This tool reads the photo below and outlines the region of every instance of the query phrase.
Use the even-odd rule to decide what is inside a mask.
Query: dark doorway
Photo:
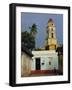
[[[36,58],[36,70],[40,70],[40,58]]]

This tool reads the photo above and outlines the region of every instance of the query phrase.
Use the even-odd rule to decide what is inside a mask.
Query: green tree
[[[35,37],[37,33],[37,28],[36,24],[34,24],[30,27],[28,28],[30,28],[30,32],[34,38],[35,38]]]
[[[21,35],[21,41],[23,46],[31,50],[35,48],[35,40],[33,36],[31,35],[32,34],[26,31],[24,32],[22,32]]]
[[[29,26],[30,32],[25,31],[21,33],[21,39],[22,45],[29,49],[33,50],[34,48],[35,50],[35,39],[37,31],[37,27],[36,24],[33,24],[30,28]]]

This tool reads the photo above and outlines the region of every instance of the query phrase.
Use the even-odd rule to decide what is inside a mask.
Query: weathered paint
[[[54,67],[57,71],[58,69],[58,53],[53,50],[48,50],[50,51],[32,51],[32,54],[35,56],[32,57],[31,70],[34,71],[35,70],[36,71],[36,58],[40,58],[40,70],[37,70],[37,71],[41,72],[39,71],[43,71],[43,72],[47,70],[47,71],[52,70],[54,70]],[[48,63],[51,62],[50,64]]]
[[[27,76],[31,74],[31,62],[32,58],[25,53],[23,52],[21,56],[21,76]]]

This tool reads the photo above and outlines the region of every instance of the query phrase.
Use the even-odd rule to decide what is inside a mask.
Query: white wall
[[[58,69],[58,56],[56,55],[57,56],[49,57],[51,56],[41,58],[41,63],[44,62],[44,65],[41,64],[41,70],[53,70],[55,66],[56,69]],[[51,62],[51,65],[49,65],[49,62]],[[50,58],[51,58],[51,59],[50,60]]]
[[[9,78],[8,80],[9,76],[9,3],[16,3],[14,2],[19,3],[29,3],[42,4],[46,4],[50,5],[48,4],[57,5],[70,5],[71,7],[71,12],[72,10],[72,0],[0,0],[0,90],[21,90],[19,89],[24,90],[31,90],[29,89],[34,90],[45,90],[43,89],[49,90],[47,89],[51,90],[55,90],[53,89],[57,90],[61,90],[62,89],[67,90],[71,90],[72,88],[72,82],[71,84],[67,84],[53,85],[38,86],[32,87],[19,87],[15,88],[17,87],[13,88],[8,86],[9,81],[8,83]],[[71,32],[71,41],[72,39],[72,31]],[[72,20],[72,11],[71,13],[71,20]],[[71,77],[72,75],[72,70],[71,71]],[[72,25],[72,21],[71,21],[71,25]],[[71,69],[72,69],[72,65],[71,65]],[[71,27],[72,30],[72,26]],[[72,64],[72,60],[71,63]],[[72,51],[72,48],[71,49]]]
[[[54,51],[34,51],[31,53],[35,56],[32,57],[33,61],[32,59],[32,63],[31,67],[32,65],[32,70],[36,70],[36,58],[40,58],[40,70],[53,70],[55,66],[56,69],[58,69],[58,54],[57,56],[58,53]],[[49,63],[51,60],[51,65],[49,65]],[[44,62],[44,65],[41,64]]]

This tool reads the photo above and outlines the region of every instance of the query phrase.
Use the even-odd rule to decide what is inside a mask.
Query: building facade
[[[31,68],[32,73],[47,73],[53,71],[54,69],[58,70],[58,53],[53,50],[51,51],[32,51],[32,53],[34,56],[32,58],[32,62],[31,65],[32,63]]]
[[[28,76],[31,74],[31,68],[32,58],[33,54],[27,49],[28,48],[22,47],[21,58],[21,77]]]

